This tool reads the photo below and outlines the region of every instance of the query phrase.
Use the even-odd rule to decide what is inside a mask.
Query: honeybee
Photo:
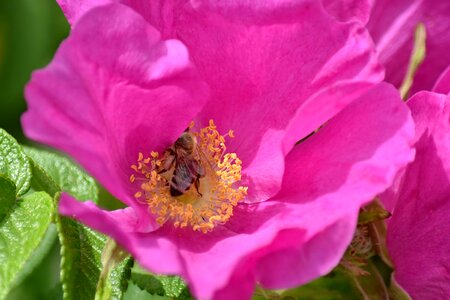
[[[187,191],[188,191],[193,184],[201,197],[202,195],[199,190],[200,182],[200,178],[204,177],[206,173],[201,161],[196,155],[199,150],[197,148],[197,141],[195,135],[188,131],[185,131],[176,141],[172,147],[168,148],[165,152],[165,157],[157,173],[164,173],[173,169],[173,172],[170,178],[170,192],[171,196],[175,197],[183,195]]]

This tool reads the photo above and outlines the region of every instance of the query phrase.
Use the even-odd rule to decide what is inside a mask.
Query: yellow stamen
[[[205,176],[200,178],[198,191],[194,184],[180,196],[173,197],[170,193],[170,183],[172,178],[173,170],[159,171],[164,162],[169,157],[162,156],[157,152],[152,151],[150,157],[144,158],[143,154],[139,153],[137,162],[138,166],[134,165],[130,167],[136,172],[130,176],[130,182],[135,182],[137,177],[143,180],[139,190],[134,196],[138,201],[147,203],[150,210],[156,217],[157,222],[162,225],[169,221],[177,228],[190,227],[194,230],[206,233],[212,230],[218,225],[226,223],[233,214],[233,208],[247,196],[247,187],[236,186],[237,182],[241,180],[242,161],[237,157],[236,153],[226,153],[225,137],[235,137],[232,130],[223,136],[218,132],[213,120],[210,120],[209,125],[198,132],[192,132],[197,140],[197,152],[195,157],[205,170]],[[191,129],[195,126],[193,121],[188,128]]]

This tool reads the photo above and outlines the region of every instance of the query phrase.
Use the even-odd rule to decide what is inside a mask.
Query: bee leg
[[[199,197],[203,197],[202,192],[201,194],[199,190],[200,180],[199,182],[200,176],[198,176],[195,181],[194,183],[197,193],[201,196]]]

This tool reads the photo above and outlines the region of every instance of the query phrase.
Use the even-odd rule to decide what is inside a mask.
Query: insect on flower
[[[175,197],[184,194],[194,184],[197,192],[201,197],[202,195],[199,190],[200,178],[205,176],[205,168],[200,157],[201,154],[198,148],[198,143],[194,134],[188,131],[189,127],[177,140],[172,147],[166,150],[162,164],[158,168],[158,173],[161,174],[168,173],[168,182],[170,182],[170,194]]]
[[[138,202],[148,205],[153,213],[157,216],[157,222],[162,225],[171,219],[175,227],[191,227],[195,230],[205,232],[210,231],[219,224],[227,223],[233,212],[233,208],[244,199],[247,193],[247,187],[237,185],[241,178],[242,162],[235,153],[226,153],[225,138],[234,136],[231,130],[223,136],[219,133],[214,122],[210,120],[209,125],[198,132],[190,131],[194,126],[193,121],[185,132],[161,155],[157,152],[151,152],[150,156],[145,159],[143,154],[139,153],[137,164],[132,164],[131,169],[135,171],[130,177],[130,183],[139,182],[138,189],[134,196]],[[190,188],[193,184],[195,189]]]

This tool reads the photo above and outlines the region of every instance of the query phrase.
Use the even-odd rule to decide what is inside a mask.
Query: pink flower
[[[412,159],[413,124],[407,109],[392,86],[379,83],[383,73],[376,62],[367,33],[356,23],[338,23],[325,13],[319,1],[264,1],[255,6],[246,1],[193,1],[192,5],[183,1],[125,1],[132,9],[121,4],[94,7],[99,1],[59,1],[74,26],[71,35],[61,46],[51,64],[43,70],[34,73],[26,91],[29,109],[22,118],[24,130],[29,137],[67,152],[129,208],[110,212],[100,209],[91,202],[80,203],[65,193],[60,200],[60,212],[111,236],[130,252],[141,265],[154,272],[181,275],[189,284],[193,294],[202,299],[250,298],[256,281],[268,288],[285,288],[305,283],[328,272],[337,264],[351,239],[360,207],[389,186],[396,173]],[[178,168],[169,162],[175,155],[163,151],[186,140],[180,138],[193,119],[194,125],[187,131],[197,139],[197,150],[190,158],[192,184],[187,191],[163,169]],[[320,131],[294,147],[297,142],[327,122]],[[172,188],[177,188],[181,196],[170,196]]]
[[[338,20],[341,21],[358,21],[366,24],[369,20],[373,5],[376,0],[322,0],[322,4],[327,12]]]
[[[412,112],[416,125],[415,145],[416,149],[416,158],[396,180],[396,184],[380,197],[386,207],[393,208],[393,214],[388,225],[387,246],[395,267],[395,280],[415,299],[446,299],[450,293],[450,220],[450,99],[448,93],[450,89],[449,79],[450,73],[448,69],[436,86],[435,92],[422,91],[416,94],[407,101]]]
[[[413,44],[414,30],[418,23],[424,23],[427,32],[426,47],[426,57],[416,73],[411,91],[413,93],[423,90],[430,90],[438,77],[450,63],[450,56],[448,50],[450,46],[450,17],[450,1],[444,0],[427,1],[423,0],[376,0],[372,10],[370,20],[367,26],[377,46],[381,63],[386,67],[386,80],[397,86],[403,81],[408,66]]]

